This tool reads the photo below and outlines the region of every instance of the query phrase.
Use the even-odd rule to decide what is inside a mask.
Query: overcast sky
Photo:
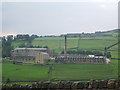
[[[115,29],[118,28],[118,3],[116,2],[97,2],[95,0],[92,2],[48,2],[2,2],[2,33],[5,34],[28,34],[47,35],[57,35],[65,33],[74,33],[102,31]],[[1,7],[1,3],[0,5]]]

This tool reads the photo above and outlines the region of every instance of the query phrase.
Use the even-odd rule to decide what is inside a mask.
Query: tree
[[[111,52],[108,52],[104,55],[108,58],[111,58]]]
[[[40,37],[39,36],[32,34],[31,37],[32,39],[36,38]]]
[[[43,48],[48,48],[48,46],[44,46]]]
[[[86,55],[92,55],[94,53],[91,51],[86,51]]]
[[[7,40],[4,36],[2,39],[2,55],[3,59],[5,57],[10,57],[11,56],[11,52],[13,48],[11,45],[13,39],[11,38],[14,36],[7,36]]]
[[[22,39],[23,39],[22,35],[20,34],[19,33],[16,37],[16,39],[19,39],[17,40]]]
[[[7,41],[10,42],[14,41],[13,40],[13,35],[8,35],[7,37]]]
[[[93,54],[97,56],[103,56],[103,53],[99,51],[93,51]]]
[[[8,78],[7,77],[6,83],[10,83],[12,81]]]
[[[22,35],[24,40],[26,40],[26,41],[30,39],[29,35],[27,34],[23,35]]]

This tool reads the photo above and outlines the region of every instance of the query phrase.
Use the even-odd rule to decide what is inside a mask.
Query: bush
[[[7,78],[6,83],[10,83],[11,82],[9,78]]]

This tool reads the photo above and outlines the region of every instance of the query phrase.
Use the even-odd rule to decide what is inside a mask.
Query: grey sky
[[[65,3],[59,2],[15,2],[3,2],[2,5],[2,30],[3,34],[21,34],[19,33],[28,34],[47,35],[56,34],[56,35],[65,33],[76,32],[74,33],[83,32],[93,32],[101,30],[108,30],[115,29],[119,26],[117,26],[118,20],[117,3],[109,2],[110,3],[98,2],[63,2]]]

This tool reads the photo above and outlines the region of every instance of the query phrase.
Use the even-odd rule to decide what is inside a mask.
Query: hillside
[[[68,49],[71,48],[79,47],[79,50],[98,50],[103,52],[105,47],[107,47],[117,42],[118,42],[117,38],[113,37],[96,37],[92,38],[94,37],[90,37],[88,38],[84,38],[80,39],[80,41],[79,38],[68,38],[67,41],[67,47]],[[48,46],[49,48],[54,50],[55,52],[60,53],[63,51],[64,47],[64,38],[60,37],[62,38],[56,38],[53,37],[49,38],[37,38],[32,41],[32,45],[35,46],[39,45],[40,46]],[[117,58],[118,56],[118,51],[117,53],[118,47],[118,45],[117,45],[113,47],[113,50],[112,48],[108,50],[112,53],[112,57],[114,58]],[[78,43],[78,39],[79,41],[79,45]]]
[[[118,33],[120,33],[120,30],[118,29],[114,29],[114,30],[102,31],[94,32],[97,34],[106,34],[114,36],[118,36]]]
[[[110,34],[114,35],[111,37],[111,36],[104,37],[100,36],[94,37],[80,37],[82,38],[76,37],[68,37],[67,40],[67,46],[68,50],[70,48],[77,48],[78,46],[79,50],[98,50],[104,52],[104,48],[109,46],[113,44],[118,42],[118,38],[117,37],[113,37],[117,35],[118,35],[118,31],[117,29],[115,30],[108,31],[102,32],[97,32],[98,35],[98,33],[102,34],[100,33],[105,34]],[[61,53],[63,51],[64,47],[64,37],[38,37],[40,38],[36,38],[29,43],[27,41],[21,40],[14,41],[12,42],[12,46],[15,48],[20,46],[29,45],[33,45],[35,47],[39,46],[40,47],[48,46],[48,48],[52,49],[56,52],[54,53]],[[118,45],[115,46],[108,50],[108,51],[112,53],[112,58],[118,58]]]
[[[118,33],[119,29],[115,29],[113,30],[104,31],[101,33]]]

